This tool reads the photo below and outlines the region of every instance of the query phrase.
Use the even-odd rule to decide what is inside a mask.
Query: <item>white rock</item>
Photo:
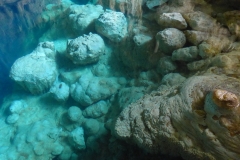
[[[111,41],[115,42],[119,42],[123,40],[126,37],[127,33],[127,21],[123,13],[119,12],[111,11],[112,10],[107,10],[96,20],[95,25],[95,27],[98,33],[99,33],[110,39]]]
[[[177,69],[177,66],[170,56],[166,56],[166,57],[161,58],[158,63],[157,68],[157,72],[161,74],[162,75],[164,75],[172,72]]]
[[[107,103],[104,101],[100,101],[96,103],[90,106],[89,106],[84,110],[83,111],[83,116],[87,118],[96,118],[100,117],[104,115],[108,112],[109,107]]]
[[[71,106],[68,110],[68,116],[71,121],[80,121],[83,117],[82,116],[82,112],[80,108],[76,106]]]
[[[71,25],[77,33],[84,33],[88,31],[90,31],[94,29],[94,22],[99,16],[101,14],[104,12],[103,7],[99,5],[85,4],[87,5],[71,5],[69,8],[69,15],[68,17],[71,24]]]
[[[187,47],[178,49],[174,51],[173,50],[172,56],[172,60],[177,61],[175,60],[181,61],[185,61],[187,62],[192,61],[197,59],[198,53],[198,48],[195,46],[190,46],[192,47]]]
[[[58,101],[63,102],[61,101],[66,101],[68,99],[70,92],[69,86],[63,82],[59,82],[57,83],[56,83],[51,87],[49,92],[52,97]]]
[[[10,112],[13,113],[20,114],[27,106],[26,102],[22,100],[17,100],[12,102],[10,107],[9,108]]]
[[[88,106],[94,103],[107,98],[116,93],[117,91],[121,86],[118,82],[118,78],[114,77],[104,78],[106,77],[95,77],[90,74],[84,74],[86,75],[82,75],[76,83],[72,85],[71,86],[70,90],[72,98],[83,106]]]
[[[164,29],[164,30],[157,33],[156,38],[159,44],[159,50],[160,50],[166,54],[171,55],[174,50],[181,48],[185,45],[186,41],[186,38],[182,31],[179,30],[174,28],[166,28],[168,29]]]
[[[75,148],[82,150],[80,149],[85,149],[86,147],[84,137],[84,131],[82,127],[78,127],[72,131],[69,136],[70,143],[75,147],[77,147]]]
[[[32,52],[32,53],[20,58],[15,61],[11,68],[10,74],[10,78],[17,82],[19,84],[27,90],[28,90],[33,94],[37,94],[42,93],[48,90],[55,80],[57,76],[57,71],[56,62],[54,58],[55,53],[54,46],[52,42],[43,42],[45,43],[40,43],[36,50]]]
[[[162,14],[158,16],[157,16],[156,20],[158,24],[164,27],[168,28],[172,28],[183,29],[187,28],[187,24],[185,20],[182,16],[181,13],[164,13]]]
[[[13,124],[17,122],[19,118],[19,114],[14,113],[14,114],[9,115],[6,120],[7,123],[9,124]]]
[[[98,61],[100,56],[105,52],[105,45],[103,39],[97,34],[92,34],[90,31],[89,35],[84,35],[72,40],[68,40],[67,47],[67,52],[66,54],[68,58],[72,60],[74,64],[79,64],[83,65],[93,63]]]

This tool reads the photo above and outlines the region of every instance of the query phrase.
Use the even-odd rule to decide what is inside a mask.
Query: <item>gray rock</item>
[[[19,118],[19,114],[15,113],[14,113],[10,115],[9,115],[6,120],[7,123],[9,124],[13,124],[17,122]]]
[[[157,68],[157,72],[161,74],[162,75],[164,75],[172,72],[177,69],[177,67],[174,61],[173,62],[170,56],[166,56],[166,57],[161,58],[158,63]]]
[[[20,58],[15,61],[11,68],[10,74],[10,78],[12,79],[19,84],[24,88],[29,91],[33,94],[39,94],[44,92],[48,90],[55,80],[57,76],[57,70],[55,58],[55,53],[54,46],[53,42],[44,42],[39,44],[37,48],[32,53]]]
[[[80,108],[76,106],[71,106],[68,110],[68,118],[72,121],[76,122],[77,121],[81,121],[83,119],[82,114],[82,112]]]
[[[157,16],[156,20],[158,24],[164,27],[168,28],[172,28],[183,29],[187,28],[187,24],[185,20],[182,16],[181,13],[164,13],[162,14],[158,16]]]
[[[87,118],[98,118],[104,115],[108,112],[109,107],[107,103],[104,101],[100,101],[96,103],[90,106],[89,106],[84,110],[83,111],[83,116]]]
[[[161,84],[169,86],[172,86],[180,83],[186,80],[187,79],[178,73],[168,73],[170,74],[166,74],[162,79]]]
[[[103,39],[97,34],[88,33],[90,34],[88,35],[84,35],[72,40],[68,40],[67,49],[67,57],[72,60],[74,64],[79,64],[83,65],[93,63],[98,61],[100,56],[105,52],[105,45]]]
[[[72,145],[78,149],[81,150],[86,148],[84,136],[84,131],[82,127],[78,127],[72,131],[69,136],[69,140]]]
[[[103,13],[104,11],[102,6],[98,5],[86,4],[88,5],[71,5],[69,8],[69,15],[68,17],[71,25],[74,29],[76,31],[79,33],[84,33],[88,31],[90,31],[94,29],[94,22],[99,16],[99,15]]]
[[[69,86],[63,82],[59,82],[57,83],[56,83],[51,87],[49,92],[52,97],[58,101],[62,102],[67,100],[69,96],[70,92],[69,90]]]
[[[209,15],[205,13],[198,11],[196,12],[191,12],[183,14],[183,16],[188,24],[193,30],[207,32],[214,32],[215,27],[217,26],[216,19],[213,18]]]
[[[119,42],[123,40],[126,37],[127,33],[127,21],[123,13],[119,12],[111,11],[112,10],[107,10],[96,20],[95,25],[95,27],[98,33],[99,33],[110,39],[111,41],[115,42]]]
[[[99,130],[100,129],[99,122],[97,120],[93,119],[87,119],[83,125],[84,130],[87,136],[88,134],[88,136],[96,134]]]
[[[174,51],[173,50],[172,56],[172,60],[176,61],[176,60],[180,61],[184,61],[189,62],[195,60],[196,60],[196,59],[198,55],[198,48],[195,46],[190,46],[192,47],[181,48]]]
[[[192,43],[193,45],[197,45],[206,40],[209,38],[209,33],[205,32],[191,30],[187,30],[185,31],[184,32],[184,33],[186,37],[188,42]]]
[[[118,78],[113,77],[109,78],[101,77],[95,77],[89,74],[84,74],[86,75],[82,75],[76,83],[72,85],[70,89],[71,95],[74,100],[78,102],[83,106],[88,106],[94,103],[107,98],[116,93],[117,91],[121,86],[118,82]]]
[[[12,102],[9,108],[9,111],[13,114],[14,113],[19,114],[23,112],[23,111],[27,106],[26,102],[23,100],[16,100]]]
[[[164,29],[164,30],[157,33],[156,38],[159,44],[159,49],[165,53],[166,54],[170,55],[175,50],[181,48],[185,45],[186,41],[186,38],[182,31],[179,30],[174,28],[166,28],[168,29]]]

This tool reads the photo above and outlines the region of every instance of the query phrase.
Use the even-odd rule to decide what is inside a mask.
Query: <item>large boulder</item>
[[[94,29],[94,22],[99,16],[99,15],[103,13],[104,11],[102,6],[98,5],[86,4],[88,5],[71,5],[69,8],[69,17],[68,15],[69,20],[72,25],[73,29],[78,33],[85,33]]]
[[[121,85],[119,82],[119,78],[113,77],[106,78],[104,77],[97,77],[93,76],[90,74],[84,74],[86,75],[82,75],[76,83],[72,85],[71,86],[70,90],[72,98],[83,106],[88,106],[101,100],[103,100],[107,98],[116,93],[121,86]]]
[[[175,60],[182,61],[187,61],[185,62],[193,61],[197,59],[199,50],[198,49],[196,46],[190,46],[192,47],[187,47],[178,49],[173,52],[172,55],[172,60],[177,61]]]
[[[186,38],[183,32],[177,29],[173,28],[166,28],[168,29],[164,29],[164,30],[157,33],[156,38],[159,44],[159,49],[165,53],[166,54],[171,55],[174,50],[181,48],[185,45],[186,41]]]
[[[32,53],[20,58],[15,61],[11,68],[10,74],[10,78],[12,79],[19,84],[24,88],[29,91],[33,94],[39,94],[44,92],[48,90],[51,86],[55,80],[57,76],[57,70],[55,58],[55,51],[53,42],[43,42],[38,45],[38,46]]]
[[[200,159],[222,160],[229,159],[239,159],[240,157],[239,145],[240,129],[239,124],[240,110],[239,106],[240,86],[240,81],[237,79],[224,76],[210,75],[206,76],[194,76],[186,80],[184,83],[178,82],[164,90],[160,85],[159,90],[146,95],[140,100],[132,104],[128,107],[124,109],[117,119],[114,127],[112,131],[119,138],[136,144],[144,150],[151,152],[169,154],[173,156],[180,156],[184,159]]]
[[[182,16],[181,13],[163,13],[156,17],[156,20],[158,24],[164,27],[168,28],[172,28],[183,29],[187,28],[187,24],[185,20]]]
[[[111,41],[115,42],[119,42],[123,40],[126,37],[127,33],[127,21],[123,13],[110,10],[106,10],[96,21],[95,23],[95,27],[98,33],[99,33],[110,39]]]
[[[77,38],[76,39],[68,40],[67,47],[67,51],[66,53],[68,58],[72,60],[74,64],[79,64],[83,65],[93,63],[98,61],[100,56],[105,52],[105,45],[103,39],[97,34],[88,33],[90,34],[88,35],[84,35]]]

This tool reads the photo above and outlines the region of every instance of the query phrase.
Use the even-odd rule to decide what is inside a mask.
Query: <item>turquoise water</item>
[[[3,23],[0,26],[0,139],[0,160],[45,160],[49,159],[58,160],[120,160],[127,159],[131,160],[160,159],[168,160],[193,159],[239,159],[239,123],[240,83],[239,79],[240,45],[240,14],[238,8],[233,5],[239,1],[231,1],[228,5],[224,2],[200,1],[185,0],[179,1],[164,0],[158,1],[126,0],[72,1],[68,0],[18,1],[0,1],[0,18]]]

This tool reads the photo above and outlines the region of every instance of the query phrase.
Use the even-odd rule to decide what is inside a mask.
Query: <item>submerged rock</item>
[[[181,13],[164,13],[156,17],[156,20],[158,24],[164,27],[169,28],[183,29],[187,28],[187,24],[184,18],[182,17]]]
[[[188,79],[182,84],[180,83],[168,87],[168,89],[163,91],[155,91],[150,94],[146,95],[140,100],[126,108],[122,112],[119,116],[115,124],[113,131],[117,137],[136,144],[144,150],[153,153],[160,153],[169,154],[173,156],[181,156],[185,159],[210,159],[214,160],[217,159],[221,160],[230,159],[239,159],[239,138],[240,134],[239,119],[239,91],[240,81],[236,79],[222,76],[210,75],[208,76],[195,76]]]
[[[96,62],[98,61],[100,56],[105,52],[105,45],[103,40],[98,34],[94,34],[90,33],[89,35],[84,35],[72,40],[68,40],[67,47],[67,57],[72,60],[74,64],[79,64],[84,65]]]
[[[86,4],[88,5],[71,5],[69,8],[69,15],[68,17],[71,25],[77,33],[84,33],[94,30],[94,23],[95,21],[104,11],[102,6],[98,5]]]
[[[87,75],[82,75],[76,83],[72,85],[70,89],[72,98],[83,106],[88,106],[94,103],[107,98],[116,93],[121,86],[118,81],[118,78],[114,77],[104,78],[106,77],[94,77],[89,74]]]
[[[175,50],[172,54],[172,60],[177,61],[175,60],[181,61],[185,61],[187,62],[192,61],[197,59],[198,53],[199,52],[197,47],[196,46],[192,46],[190,47],[182,48]]]
[[[119,42],[123,40],[127,35],[127,21],[123,13],[119,12],[111,11],[112,10],[106,10],[96,21],[95,23],[95,27],[98,33],[99,33],[110,39],[111,41],[115,42]]]
[[[60,82],[56,83],[51,87],[49,92],[52,97],[58,101],[63,102],[67,100],[69,96],[70,92],[69,90],[70,90],[68,85],[63,82]]]
[[[51,42],[43,42],[38,45],[37,49],[30,54],[27,55],[16,60],[11,68],[10,74],[10,78],[12,79],[19,84],[24,88],[29,91],[33,94],[39,94],[47,91],[53,83],[55,80],[57,76],[57,70],[55,58],[55,53],[54,44]]]
[[[186,41],[186,38],[182,31],[179,30],[174,28],[166,28],[168,29],[164,29],[164,30],[157,33],[156,38],[159,44],[159,50],[160,50],[166,54],[171,55],[174,50],[181,48],[185,45]]]

